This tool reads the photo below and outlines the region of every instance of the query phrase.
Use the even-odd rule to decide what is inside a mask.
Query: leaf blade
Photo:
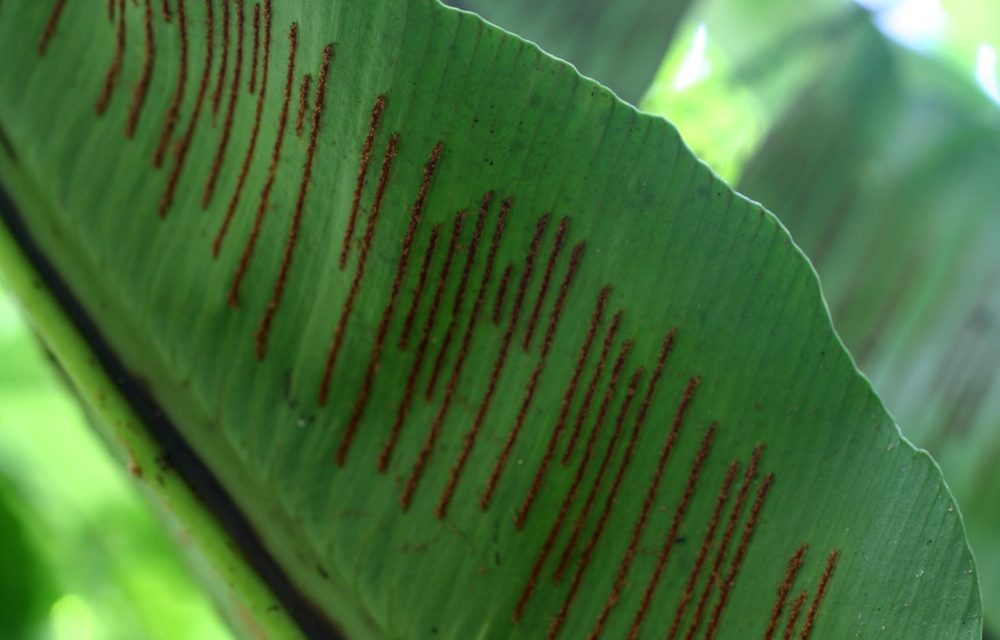
[[[767,445],[759,469],[776,477],[748,475],[719,566],[733,574],[725,610],[706,600],[702,624],[728,636],[749,623],[765,629],[788,558],[806,539],[819,551],[801,575],[811,592],[822,582],[827,552],[841,553],[815,632],[835,637],[887,625],[972,638],[979,624],[975,577],[959,518],[932,462],[907,445],[832,333],[814,273],[773,216],[734,193],[691,157],[670,125],[639,113],[532,47],[471,17],[420,1],[405,6],[284,4],[274,7],[273,77],[282,77],[291,56],[279,34],[299,20],[299,58],[317,65],[327,42],[339,41],[333,77],[354,91],[330,91],[325,127],[298,259],[264,359],[259,362],[253,340],[286,246],[289,217],[267,216],[247,277],[238,311],[224,300],[243,249],[231,243],[213,260],[210,243],[223,211],[197,214],[201,189],[179,190],[172,212],[163,222],[143,210],[162,192],[164,177],[147,179],[148,149],[159,130],[142,130],[132,144],[108,144],[126,105],[114,101],[95,126],[90,106],[45,99],[76,85],[100,84],[101,72],[51,62],[61,53],[110,45],[76,30],[51,41],[44,75],[4,68],[0,84],[24,83],[28,99],[3,91],[0,120],[19,156],[2,164],[4,182],[42,181],[50,202],[25,222],[130,370],[143,372],[158,403],[227,488],[296,585],[328,611],[353,613],[344,630],[356,636],[443,633],[454,637],[531,635],[565,606],[564,635],[587,634],[614,586],[600,577],[613,576],[637,544],[660,544],[673,510],[646,506],[676,499],[710,423],[720,425],[705,472],[714,489],[734,459],[745,469],[761,441]],[[520,398],[538,354],[515,347],[502,359],[503,328],[473,318],[474,298],[491,299],[501,270],[489,275],[490,256],[523,278],[534,244],[539,257],[523,299],[540,296],[546,258],[556,252],[554,223],[533,240],[546,211],[572,215],[565,246],[587,243],[566,313],[589,317],[598,291],[610,283],[613,307],[625,310],[620,340],[635,340],[626,372],[647,368],[635,403],[625,408],[625,384],[609,393],[624,417],[617,449],[603,430],[596,445],[611,454],[608,480],[597,488],[596,507],[585,521],[585,561],[575,560],[576,593],[545,583],[516,627],[510,618],[523,583],[549,523],[532,516],[518,534],[512,516],[532,481],[531,470],[507,471],[484,516],[478,499],[516,419],[519,403],[490,403],[485,397]],[[497,195],[484,214],[483,245],[471,263],[467,298],[460,304],[454,269],[444,309],[454,315],[460,332],[443,362],[456,398],[429,453],[432,460],[407,512],[394,507],[448,386],[414,406],[388,475],[377,474],[377,462],[412,355],[395,352],[380,363],[366,414],[342,467],[334,458],[363,379],[353,366],[372,359],[429,154],[440,140],[445,143],[415,247],[423,249],[432,223],[451,224],[458,209],[475,210],[489,191]],[[349,271],[333,266],[350,210],[374,100],[387,95],[369,180],[360,183],[371,229],[350,242]],[[558,399],[588,327],[562,324],[549,356],[566,367],[539,378],[538,397]],[[480,405],[492,411],[443,522],[433,512]],[[357,308],[344,340],[330,403],[321,407],[317,394],[337,316],[356,285]],[[537,405],[511,459],[540,460],[559,401]],[[289,216],[309,145],[290,138],[273,198]],[[628,631],[654,563],[640,562],[609,619],[608,634]],[[662,425],[670,423],[693,375],[703,380],[676,442],[676,458],[661,471]],[[558,464],[540,492],[536,514],[554,507],[576,471]],[[892,559],[915,556],[958,585],[952,592],[908,577],[910,565]],[[275,144],[285,95],[271,91],[264,110],[264,140]],[[0,31],[42,22],[38,5],[19,4],[14,20],[3,14]],[[691,503],[692,532],[703,530],[715,501],[710,488]],[[231,232],[247,238],[259,203],[249,193]],[[909,525],[929,519],[945,550],[903,534]],[[654,610],[675,604],[682,594],[680,578],[659,588]],[[253,163],[247,185],[266,185],[272,156]],[[80,159],[118,176],[119,188],[107,190]],[[96,33],[101,19],[76,4],[65,10]],[[658,378],[660,347],[672,327],[678,340]],[[211,167],[211,144],[191,155],[195,167]],[[153,84],[150,104],[167,106],[168,87]],[[903,574],[919,608],[891,588]],[[219,186],[235,187],[239,166],[231,163]],[[567,251],[554,265],[554,283],[569,271]],[[552,317],[557,287],[552,286],[540,313]],[[239,126],[248,133],[255,116],[245,103]],[[191,25],[204,25],[206,15],[190,4]],[[373,256],[366,274],[358,266],[365,245]],[[884,598],[873,613],[868,588]],[[397,313],[388,330],[395,336],[403,315]],[[505,230],[498,215],[510,196]],[[662,492],[647,481],[663,472]],[[902,536],[887,545],[886,530]],[[440,339],[448,324],[433,324]]]

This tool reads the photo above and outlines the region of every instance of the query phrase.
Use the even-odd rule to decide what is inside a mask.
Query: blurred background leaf
[[[44,539],[30,511],[6,477],[0,475],[0,546],[4,550],[0,556],[0,574],[3,578],[0,582],[0,631],[7,637],[16,638],[38,635],[44,625],[47,609],[51,606],[55,592],[52,575],[39,547],[39,541]]]
[[[572,63],[582,74],[600,81],[630,103],[636,104],[647,89],[658,69],[679,22],[694,0],[544,0],[442,0],[445,4],[479,14],[486,20],[537,44],[547,52]]]

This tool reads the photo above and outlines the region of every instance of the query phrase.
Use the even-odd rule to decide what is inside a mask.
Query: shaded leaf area
[[[692,0],[620,0],[612,3],[599,0],[556,0],[542,3],[529,0],[504,1],[500,0],[442,0],[448,5],[476,13],[493,23],[539,45],[542,49],[573,64],[584,75],[602,82],[629,103],[638,104],[652,81],[674,36],[677,27],[691,4]]]
[[[1000,217],[997,212],[1000,159],[1000,112],[963,79],[927,60],[893,47],[873,32],[861,38],[797,100],[746,168],[739,188],[775,209],[819,270],[836,327],[904,429],[906,436],[935,454],[962,508],[981,574],[987,620],[1000,621],[1000,476],[995,469],[1000,450],[1000,259]]]
[[[636,111],[528,43],[434,2],[111,3],[106,7],[7,0],[0,15],[0,58],[19,61],[0,68],[0,178],[18,206],[20,220],[133,376],[139,377],[190,446],[212,468],[296,586],[352,637],[720,637],[866,638],[890,627],[901,636],[977,638],[981,633],[977,580],[958,513],[930,457],[908,446],[832,331],[814,273],[772,214],[734,193],[691,155],[670,124]]]
[[[32,529],[23,500],[16,493],[6,477],[0,475],[0,538],[4,551],[0,558],[0,568],[5,578],[0,584],[0,631],[7,637],[33,637],[42,628],[47,608],[54,601],[51,573],[37,547],[36,534]]]

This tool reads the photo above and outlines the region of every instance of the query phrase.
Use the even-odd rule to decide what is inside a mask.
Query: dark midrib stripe
[[[0,215],[22,252],[45,284],[77,331],[84,339],[104,371],[148,430],[155,441],[166,453],[172,466],[222,526],[249,565],[258,573],[307,638],[342,640],[346,638],[333,620],[328,619],[317,605],[296,589],[283,569],[267,549],[249,521],[209,468],[185,440],[177,428],[144,387],[138,378],[129,372],[54,266],[48,260],[32,236],[24,219],[4,185],[0,181]]]

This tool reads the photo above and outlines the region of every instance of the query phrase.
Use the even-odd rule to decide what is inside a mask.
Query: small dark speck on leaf
[[[167,471],[171,468],[172,464],[168,454],[166,453],[162,453],[156,456],[155,461],[156,465],[163,471]]]

